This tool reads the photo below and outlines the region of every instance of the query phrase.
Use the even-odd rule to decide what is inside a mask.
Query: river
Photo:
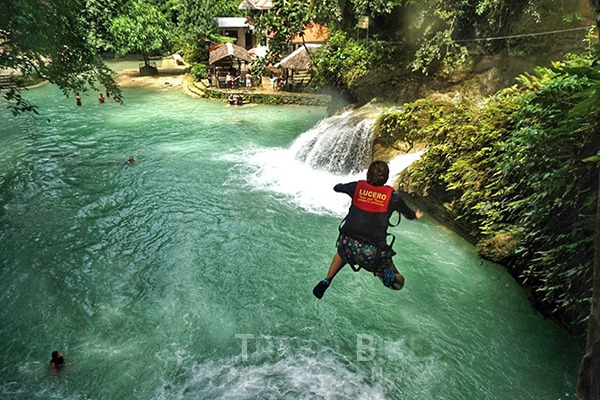
[[[502,267],[479,260],[473,247],[428,217],[390,229],[397,236],[395,261],[407,281],[401,292],[390,291],[370,274],[343,269],[321,301],[312,297],[311,288],[324,277],[333,253],[338,225],[350,202],[346,196],[333,192],[332,185],[365,175],[326,169],[295,156],[314,130],[330,131],[333,123],[321,108],[253,106],[239,108],[192,98],[178,91],[136,88],[124,89],[126,105],[96,102],[97,93],[84,94],[81,108],[49,84],[27,92],[27,97],[40,106],[41,116],[25,115],[15,118],[5,109],[0,113],[0,399],[415,399],[573,399],[582,346],[532,308],[522,290]],[[49,361],[53,349],[65,353],[66,366],[57,377],[50,372]],[[130,155],[137,159],[133,164],[124,163]]]

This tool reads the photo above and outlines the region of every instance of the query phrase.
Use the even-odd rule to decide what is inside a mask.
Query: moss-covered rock
[[[505,263],[515,256],[518,246],[518,240],[516,236],[510,233],[500,233],[490,238],[480,241],[477,245],[477,251],[480,257],[498,263]]]

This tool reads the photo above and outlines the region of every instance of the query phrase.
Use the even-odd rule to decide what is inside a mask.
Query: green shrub
[[[190,73],[193,77],[195,81],[199,81],[202,79],[206,78],[207,73],[207,69],[206,65],[198,63],[193,63],[190,70]]]
[[[344,92],[349,93],[349,88],[366,74],[371,66],[371,57],[365,46],[353,39],[346,36],[344,32],[338,31],[334,31],[331,36],[329,41],[313,55],[313,62],[316,66],[311,85],[318,88],[330,85]]]
[[[502,257],[515,277],[534,290],[535,304],[545,315],[552,316],[573,332],[583,333],[591,296],[594,225],[598,186],[597,165],[583,161],[597,154],[600,146],[600,110],[597,104],[589,101],[591,87],[600,86],[600,71],[586,58],[572,57],[564,63],[553,68],[538,68],[534,75],[523,75],[519,80],[520,85],[505,89],[478,105],[463,100],[458,102],[442,101],[432,96],[384,114],[377,123],[378,134],[387,140],[426,141],[427,149],[422,158],[410,168],[410,184],[425,193],[433,193],[444,201],[452,215],[472,227],[471,235],[486,241],[486,254],[495,254],[493,238],[507,237],[518,241],[517,245],[505,246]],[[577,98],[585,100],[586,112],[569,112],[577,109]]]

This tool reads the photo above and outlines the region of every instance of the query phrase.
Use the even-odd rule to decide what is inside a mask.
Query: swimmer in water
[[[53,374],[57,374],[64,366],[64,359],[63,354],[57,351],[53,351],[51,355],[50,365]]]

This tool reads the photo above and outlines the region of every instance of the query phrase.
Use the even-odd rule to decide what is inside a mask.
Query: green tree
[[[436,74],[449,75],[469,61],[469,54],[474,50],[497,52],[506,46],[506,41],[462,42],[463,39],[468,39],[501,36],[510,33],[513,23],[526,14],[531,13],[535,10],[538,0],[458,0],[454,1],[428,0],[314,0],[313,5],[316,20],[334,30],[340,30],[353,37],[357,36],[357,24],[359,16],[368,16],[372,22],[370,27],[385,26],[386,30],[377,32],[393,41],[409,43],[414,58],[410,64],[412,70],[427,74]],[[376,20],[378,26],[373,26]]]
[[[135,52],[141,54],[144,60],[146,68],[150,66],[150,56],[166,49],[169,43],[172,27],[171,23],[166,18],[155,6],[140,0],[134,0],[127,8],[126,14],[119,16],[113,20],[110,28],[113,44],[119,55],[123,55],[130,52]]]
[[[330,85],[338,90],[342,93],[352,97],[352,85],[359,81],[369,70],[372,66],[372,52],[369,52],[368,48],[361,43],[349,37],[341,31],[334,31],[331,35],[330,40],[321,48],[319,48],[316,55],[313,59],[314,63],[314,75],[311,84],[317,87],[324,87]]]
[[[111,40],[110,29],[113,19],[125,12],[126,8],[129,4],[129,0],[85,0],[85,5],[86,19],[88,22],[88,35],[90,43],[100,50],[108,50],[111,46]]]
[[[410,25],[409,31],[418,32],[416,44],[417,49],[411,67],[416,71],[420,71],[426,74],[435,73],[449,75],[469,61],[469,54],[474,51],[482,51],[496,52],[506,47],[506,41],[500,41],[462,42],[463,38],[469,40],[476,38],[496,37],[509,34],[513,23],[524,14],[533,12],[537,4],[537,0],[459,0],[450,2],[439,0],[429,3],[411,4],[414,15],[413,21]]]
[[[190,62],[200,62],[208,59],[208,48],[210,43],[220,43],[221,39],[218,33],[218,28],[215,17],[223,17],[242,16],[242,11],[238,9],[239,4],[239,0],[221,0],[216,2],[211,0],[177,0],[178,20],[178,27],[179,35],[183,44],[185,56]]]
[[[0,68],[7,68],[48,81],[58,86],[66,95],[98,86],[106,87],[113,92],[119,91],[112,77],[112,72],[98,55],[95,48],[88,40],[88,23],[86,17],[84,0],[9,0],[3,2],[0,20]],[[15,115],[27,111],[37,112],[35,106],[22,97],[23,88],[14,82],[7,87],[0,87],[0,93],[5,102]]]
[[[292,39],[299,35],[303,38],[303,32],[306,27],[314,21],[314,17],[311,13],[310,2],[306,0],[274,0],[272,9],[258,18],[256,22],[256,28],[269,37],[269,58],[273,61],[279,60],[284,55],[288,53]]]
[[[341,30],[347,33],[351,34],[355,31],[359,16],[367,16],[372,19],[389,14],[396,8],[404,5],[410,2],[410,0],[317,0],[312,2],[316,20],[335,30]]]

